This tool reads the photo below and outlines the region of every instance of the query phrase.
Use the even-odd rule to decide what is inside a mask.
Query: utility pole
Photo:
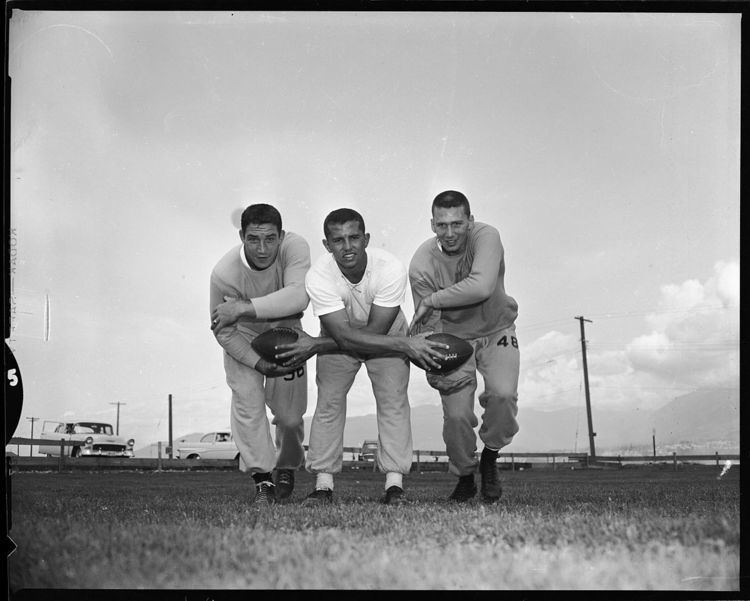
[[[592,418],[589,387],[587,362],[585,334],[584,327],[584,321],[591,323],[594,323],[590,320],[586,319],[582,316],[578,316],[574,317],[580,321],[581,339],[585,394],[589,434],[590,454],[593,460],[596,456],[594,438],[596,434],[593,430]]]
[[[655,433],[655,429],[656,428],[652,429],[652,436],[653,454],[654,459],[656,456],[656,452]]]
[[[173,441],[172,418],[172,395],[171,392],[168,396],[168,422],[169,426],[168,454],[170,459],[174,458],[173,457]]]
[[[116,433],[119,437],[119,425],[120,409],[120,405],[126,405],[126,403],[122,402],[112,402],[109,404],[118,406],[117,407],[117,414],[116,429]]]
[[[31,422],[31,434],[30,438],[33,439],[34,437],[33,433],[34,431],[34,422],[39,420],[41,418],[35,417],[28,417],[25,419]],[[29,456],[32,456],[33,452],[33,444],[29,444],[30,451]]]

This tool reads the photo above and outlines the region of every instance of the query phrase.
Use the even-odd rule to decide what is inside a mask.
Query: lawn
[[[17,473],[12,476],[12,538],[19,547],[8,560],[11,591],[30,588],[85,589],[469,589],[558,590],[563,589],[736,591],[739,587],[739,469],[735,467],[719,479],[720,468],[685,465],[675,472],[668,466],[597,470],[549,470],[503,471],[504,495],[500,504],[488,506],[478,502],[458,506],[445,501],[456,480],[447,473],[412,474],[405,480],[410,503],[399,508],[378,505],[384,475],[367,471],[344,472],[336,478],[336,503],[326,507],[302,507],[299,502],[312,487],[312,476],[298,471],[294,502],[261,510],[252,507],[249,476],[236,472],[208,471],[181,472]]]

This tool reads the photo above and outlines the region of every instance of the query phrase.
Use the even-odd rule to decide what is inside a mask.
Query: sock
[[[316,490],[321,489],[327,489],[332,491],[334,488],[333,475],[329,473],[323,473],[321,472],[316,474]]]
[[[392,486],[396,486],[403,489],[403,477],[401,473],[395,472],[386,472],[385,491]]]
[[[256,485],[265,482],[272,482],[271,472],[257,472],[252,474],[252,478]]]

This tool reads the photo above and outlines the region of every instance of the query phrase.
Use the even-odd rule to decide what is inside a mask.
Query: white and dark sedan
[[[240,454],[232,435],[228,429],[221,431],[211,432],[202,436],[199,441],[182,444],[184,445],[177,448],[177,458],[184,459],[227,459],[239,461]]]
[[[123,457],[130,458],[134,456],[133,447],[135,442],[133,438],[127,439],[114,433],[112,425],[108,423],[88,421],[69,421],[45,420],[40,438],[50,442],[39,445],[38,452],[49,456],[59,456],[61,447],[60,440],[71,441],[77,444],[63,446],[65,456],[78,457],[92,456],[97,457]]]

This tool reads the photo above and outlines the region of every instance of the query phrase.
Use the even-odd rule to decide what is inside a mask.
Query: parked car
[[[74,457],[90,456],[105,457],[134,457],[133,447],[135,443],[134,439],[127,439],[114,433],[112,425],[108,423],[88,421],[73,421],[45,420],[39,438],[49,440],[49,444],[40,444],[37,451],[41,454],[45,454],[49,457],[60,455],[60,440],[73,441],[80,444],[64,445],[64,455]]]
[[[239,461],[239,452],[230,430],[222,430],[208,433],[201,437],[199,441],[187,443],[177,449],[177,458],[184,459],[230,459]]]
[[[362,444],[360,451],[359,458],[360,461],[375,461],[376,455],[378,448],[378,440],[365,440]]]

